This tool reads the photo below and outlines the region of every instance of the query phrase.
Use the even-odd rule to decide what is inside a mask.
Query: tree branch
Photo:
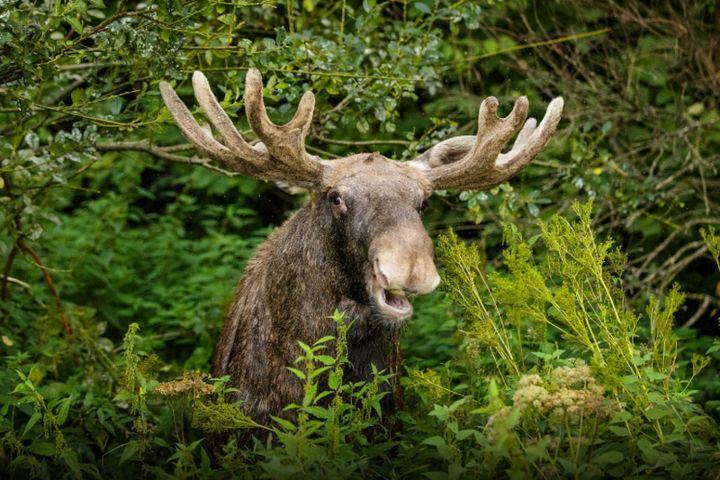
[[[41,270],[45,281],[53,297],[66,335],[71,342],[73,339],[73,334],[72,329],[65,315],[58,292],[56,288],[53,280],[46,266],[42,262],[37,253],[27,243],[24,238],[20,237],[17,241],[18,247],[23,251],[29,254],[33,259],[35,263]]]
[[[66,335],[69,341],[73,342],[73,333],[62,306],[59,294],[49,271],[33,248],[25,241],[23,228],[21,218],[22,208],[15,213],[13,220],[17,231],[17,238],[14,245],[5,267],[2,286],[2,293],[5,294],[11,266],[17,251],[22,251],[30,255],[33,259],[35,263],[41,270],[45,281],[52,295]],[[16,198],[12,189],[9,175],[3,173],[2,177],[7,195],[13,202]]]
[[[185,144],[163,147],[152,144],[149,140],[140,140],[138,141],[129,141],[107,142],[96,144],[95,148],[100,152],[121,151],[136,151],[148,153],[156,157],[170,162],[194,165],[198,165],[218,173],[231,177],[238,176],[238,173],[229,171],[212,164],[210,159],[204,158],[200,158],[196,156],[188,157],[176,154],[175,152],[184,151],[193,148],[190,144]]]
[[[713,298],[709,295],[704,295],[701,303],[697,310],[690,319],[689,319],[681,326],[684,328],[690,328],[701,318],[713,301]]]

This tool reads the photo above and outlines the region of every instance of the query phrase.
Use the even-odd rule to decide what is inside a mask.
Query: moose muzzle
[[[381,313],[392,318],[403,319],[412,315],[412,306],[407,298],[407,294],[426,294],[432,292],[441,281],[433,261],[433,248],[431,240],[423,228],[410,225],[405,225],[390,229],[381,234],[372,242],[370,250],[374,276],[371,287],[371,293],[376,304]]]

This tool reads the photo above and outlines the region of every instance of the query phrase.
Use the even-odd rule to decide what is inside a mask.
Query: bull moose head
[[[486,98],[480,105],[477,135],[454,137],[439,143],[410,162],[394,161],[377,153],[352,155],[338,160],[328,161],[308,153],[305,148],[305,140],[311,125],[315,99],[311,92],[304,93],[293,118],[286,125],[276,125],[268,117],[263,99],[263,85],[259,70],[251,69],[247,72],[244,96],[246,113],[250,126],[261,143],[252,145],[245,140],[216,100],[204,75],[200,71],[193,74],[195,98],[222,141],[215,140],[209,130],[201,127],[171,87],[165,81],[160,84],[162,97],[183,134],[201,152],[231,171],[254,178],[298,185],[311,190],[313,203],[321,204],[350,280],[346,287],[351,297],[367,302],[388,322],[400,322],[412,314],[412,307],[406,296],[411,293],[424,294],[433,291],[440,282],[433,260],[432,243],[421,222],[422,208],[434,189],[488,189],[501,183],[523,170],[547,143],[559,122],[563,106],[562,97],[553,99],[539,125],[534,118],[527,119],[528,103],[526,96],[518,98],[511,112],[504,119],[497,116],[498,100],[493,97]],[[519,130],[517,137],[510,151],[502,153],[503,146]]]
[[[564,100],[554,98],[539,125],[533,118],[526,120],[528,105],[526,97],[519,98],[507,118],[497,117],[498,100],[490,96],[481,103],[477,136],[461,136],[442,141],[410,162],[396,162],[377,153],[358,154],[331,161],[307,153],[304,142],[311,125],[315,96],[306,91],[294,116],[286,125],[275,125],[268,117],[262,96],[263,88],[260,72],[251,68],[246,77],[244,100],[248,121],[260,143],[252,145],[241,136],[214,96],[203,73],[195,72],[193,82],[196,99],[222,141],[218,141],[198,123],[170,86],[163,82],[159,85],[164,100],[184,136],[202,153],[232,172],[269,181],[301,186],[311,191],[310,200],[271,235],[257,250],[238,283],[235,298],[215,349],[211,373],[215,376],[230,375],[235,400],[241,401],[246,412],[261,424],[278,415],[288,415],[283,406],[303,401],[303,389],[287,368],[299,355],[297,340],[309,343],[335,332],[327,317],[335,310],[343,311],[353,322],[348,333],[348,379],[369,380],[374,369],[401,373],[398,343],[399,328],[413,311],[407,295],[430,293],[441,282],[434,264],[432,243],[420,219],[425,201],[435,188],[486,189],[497,185],[521,171],[546,144],[559,122]],[[519,130],[514,146],[506,153],[500,153],[505,143]],[[397,406],[398,393],[391,395],[387,407]],[[395,393],[400,391],[398,382],[393,379]]]

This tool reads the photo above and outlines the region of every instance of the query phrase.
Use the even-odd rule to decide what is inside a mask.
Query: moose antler
[[[563,100],[561,96],[552,100],[543,119],[539,125],[533,117],[524,123],[528,109],[528,99],[523,96],[516,100],[513,110],[504,118],[499,118],[497,114],[498,100],[494,97],[485,98],[480,107],[478,121],[478,132],[476,136],[462,136],[449,139],[434,146],[409,164],[423,171],[435,188],[488,189],[500,184],[516,174],[529,164],[549,140],[559,123],[563,107]],[[520,128],[520,132],[510,151],[503,154],[501,150],[505,144]]]
[[[317,157],[306,153],[304,141],[311,124],[314,106],[314,95],[307,91],[301,99],[297,112],[291,121],[284,125],[275,125],[268,117],[264,103],[262,78],[258,70],[250,69],[247,74],[244,96],[247,117],[251,127],[261,142],[254,146],[248,143],[237,130],[213,94],[205,76],[197,70],[193,75],[193,87],[197,101],[208,119],[216,129],[224,144],[215,140],[209,130],[200,126],[169,84],[165,82],[160,82],[160,91],[166,105],[184,136],[203,153],[213,159],[224,164],[231,171],[265,180],[289,182],[296,185],[311,186],[321,182],[328,166]]]

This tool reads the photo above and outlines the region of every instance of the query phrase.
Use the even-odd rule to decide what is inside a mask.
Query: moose
[[[304,92],[294,117],[284,125],[275,125],[269,118],[264,104],[262,77],[257,69],[249,69],[245,81],[244,102],[248,123],[260,142],[253,144],[243,138],[216,99],[204,74],[195,71],[192,80],[196,100],[222,142],[215,139],[209,129],[201,127],[169,84],[161,81],[160,93],[181,133],[203,154],[230,171],[259,179],[298,186],[309,191],[309,200],[258,247],[237,284],[235,296],[214,353],[211,373],[215,376],[229,375],[236,399],[256,422],[266,423],[289,403],[302,403],[302,386],[287,368],[299,354],[298,340],[308,343],[335,333],[335,324],[328,317],[337,309],[353,322],[348,333],[348,377],[353,380],[369,379],[373,363],[378,370],[395,368],[399,333],[413,310],[408,296],[431,293],[441,282],[433,260],[433,244],[421,221],[425,202],[435,189],[490,189],[522,171],[548,142],[561,119],[563,97],[552,99],[541,122],[528,117],[527,97],[517,99],[511,112],[504,119],[497,116],[498,100],[490,96],[481,102],[476,136],[459,136],[442,141],[409,162],[394,161],[378,153],[361,153],[330,161],[306,152],[305,139],[311,126],[315,100],[312,92]],[[505,143],[518,131],[517,138],[508,153],[501,153]]]

